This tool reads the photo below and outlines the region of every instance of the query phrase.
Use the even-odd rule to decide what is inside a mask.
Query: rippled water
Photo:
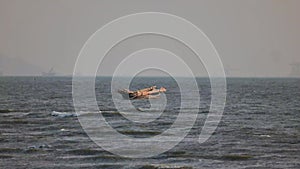
[[[217,129],[208,141],[202,144],[196,142],[208,111],[210,100],[210,87],[208,79],[198,79],[201,100],[198,118],[193,128],[185,139],[173,149],[155,157],[147,159],[134,159],[118,157],[98,147],[86,134],[81,127],[75,114],[72,99],[72,79],[68,77],[0,77],[0,168],[118,168],[300,168],[300,79],[265,79],[235,78],[227,80],[228,86],[227,101],[225,111],[221,121]],[[146,125],[136,124],[127,120],[117,112],[111,99],[110,84],[110,78],[96,78],[96,91],[98,105],[109,124],[121,133],[134,137],[151,137],[159,134],[170,127],[176,118],[180,107],[180,94],[178,86],[172,78],[136,78],[131,85],[133,89],[157,85],[165,86],[168,90],[166,94],[167,102],[166,108],[159,118]],[[149,108],[149,100],[136,100],[131,103],[137,108],[144,109]],[[94,113],[90,111],[85,114]],[[187,108],[186,113],[190,113]]]

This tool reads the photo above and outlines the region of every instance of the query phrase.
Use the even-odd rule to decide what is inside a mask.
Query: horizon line
[[[284,78],[300,78],[300,76],[227,76],[224,78]],[[74,77],[73,75],[59,75],[51,76],[33,75],[2,75],[0,78],[3,77],[40,77],[45,78],[50,77],[48,78],[59,77]],[[192,78],[194,77],[186,76],[150,76],[138,76],[136,77],[147,78],[168,78],[172,77],[181,78]],[[103,77],[110,78],[114,76],[104,75],[91,76],[87,75],[77,75],[78,76],[74,76],[76,77]],[[193,76],[196,78],[211,78],[208,76]],[[121,78],[131,78],[131,76],[116,76],[114,77]],[[210,77],[213,78],[223,78],[221,77]]]

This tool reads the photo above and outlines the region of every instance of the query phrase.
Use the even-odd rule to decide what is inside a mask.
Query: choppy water
[[[300,168],[300,79],[242,79],[236,78],[228,79],[228,88],[226,108],[221,121],[217,129],[208,141],[202,144],[196,142],[208,111],[210,100],[210,86],[207,79],[197,79],[200,89],[201,101],[198,119],[187,137],[173,149],[156,157],[145,159],[132,159],[119,157],[105,151],[96,145],[86,134],[82,129],[74,112],[72,97],[72,83],[70,77],[0,77],[0,168],[144,168]],[[135,137],[150,137],[158,134],[167,129],[176,118],[180,105],[180,93],[174,80],[167,78],[149,78],[135,79],[131,88],[147,87],[153,84],[164,86],[168,89],[166,94],[168,101],[165,111],[159,119],[146,125],[136,125],[125,120],[118,114],[111,99],[109,78],[98,78],[96,82],[97,99],[99,107],[109,123],[121,133]],[[138,101],[133,101],[133,105],[140,108],[146,108],[150,105],[145,99]]]

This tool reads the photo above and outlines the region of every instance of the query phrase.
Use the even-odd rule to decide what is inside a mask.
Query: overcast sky
[[[107,23],[121,16],[139,12],[161,12],[173,14],[187,19],[200,28],[212,41],[219,53],[226,71],[229,76],[281,77],[288,76],[291,70],[290,63],[300,62],[300,24],[299,20],[300,12],[300,0],[236,0],[178,1],[173,0],[157,1],[152,0],[144,1],[117,1],[109,0],[105,1],[87,0],[0,0],[0,71],[7,75],[39,75],[52,67],[62,75],[72,74],[77,56],[80,50],[88,38],[96,31]],[[150,37],[142,39],[124,42],[124,46],[135,46],[142,41],[149,39],[153,43],[164,44],[162,39]],[[104,65],[116,64],[116,60],[127,56],[113,56],[113,52]],[[100,74],[108,75],[110,71],[104,71]],[[189,53],[183,51],[183,59]],[[180,75],[180,68],[177,73]]]

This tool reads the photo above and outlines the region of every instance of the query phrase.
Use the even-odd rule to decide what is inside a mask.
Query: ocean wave
[[[156,110],[140,108],[139,108],[132,110],[114,111],[81,111],[77,112],[53,111],[51,112],[51,116],[57,117],[61,117],[63,118],[68,117],[72,117],[85,116],[94,115],[98,113],[109,115],[120,114],[133,113],[146,112],[151,113],[160,112],[160,110]],[[163,112],[172,112],[172,110],[163,110]],[[202,113],[208,113],[206,112],[199,112]]]
[[[51,114],[51,116],[60,117],[77,117],[77,114],[76,113],[68,112],[64,112],[52,111]]]
[[[10,109],[0,109],[0,113],[7,113],[20,112],[28,112],[30,111],[26,109],[22,110]]]
[[[77,112],[66,112],[52,111],[51,114],[51,116],[58,117],[63,117],[61,118],[68,117],[76,117],[86,115],[93,115],[98,113],[100,112],[94,111],[80,111],[76,113]]]

